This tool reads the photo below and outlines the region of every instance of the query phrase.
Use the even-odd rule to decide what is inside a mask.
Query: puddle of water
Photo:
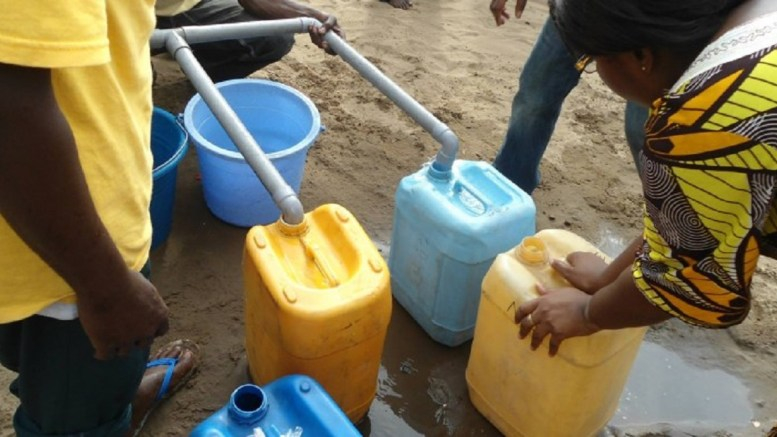
[[[396,383],[389,374],[385,367],[382,364],[379,370],[378,387],[376,397],[371,406],[367,419],[357,427],[362,434],[375,437],[387,436],[406,436],[410,437],[423,436],[415,430],[403,420],[401,416],[405,407],[401,404],[403,396],[395,390]],[[371,421],[376,419],[380,426],[373,429]],[[404,363],[408,369],[414,369],[411,361]],[[392,403],[398,410],[398,414],[392,410]],[[398,408],[395,404],[399,404]]]
[[[718,369],[702,369],[688,364],[677,354],[654,343],[644,342],[639,352],[620,400],[619,407],[610,423],[612,429],[666,429],[678,431],[685,435],[706,435],[706,431],[719,430],[753,430],[756,422],[752,422],[754,412],[748,397],[749,391],[737,378]],[[613,258],[623,251],[630,241],[615,233],[605,224],[601,227],[597,247]]]
[[[390,405],[380,398],[376,398],[370,407],[369,416],[364,423],[359,424],[359,430],[363,435],[373,437],[393,437],[397,436],[418,437],[423,437],[424,434],[419,433],[412,428],[399,416],[393,412]],[[375,417],[380,418],[380,426],[373,429],[370,420]]]
[[[753,409],[748,398],[749,389],[735,377],[718,369],[702,369],[688,364],[677,354],[654,343],[644,342],[636,359],[620,401],[619,407],[609,425],[619,428],[660,424],[704,426],[706,428],[742,428],[752,426]]]

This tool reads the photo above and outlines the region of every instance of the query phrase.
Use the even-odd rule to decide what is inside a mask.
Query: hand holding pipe
[[[330,30],[323,36],[330,48],[428,132],[442,145],[433,163],[434,170],[444,173],[449,172],[458,152],[459,140],[449,127],[443,123],[386,76],[373,64],[361,55],[334,32]],[[307,33],[310,26],[322,26],[320,21],[308,17],[301,18],[196,26],[189,26],[171,30],[156,30],[152,36],[151,47],[155,48],[163,46],[169,34],[175,33],[181,36],[190,44],[231,39],[241,39],[285,33]]]

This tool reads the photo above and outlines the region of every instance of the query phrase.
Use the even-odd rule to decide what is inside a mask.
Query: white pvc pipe
[[[433,169],[444,176],[449,173],[459,149],[459,140],[449,127],[438,119],[391,80],[374,65],[361,55],[334,32],[330,31],[325,34],[324,39],[337,54],[427,131],[442,145],[433,163]],[[179,34],[190,44],[231,39],[245,39],[282,33],[307,33],[310,26],[321,26],[318,20],[307,17],[290,19],[257,21],[241,23],[195,26],[189,26],[176,29],[154,31],[151,41],[151,48],[162,47],[170,34]]]
[[[165,42],[167,50],[171,53],[211,111],[242,154],[248,164],[254,171],[272,197],[275,203],[281,211],[285,222],[292,225],[298,225],[304,223],[304,211],[302,205],[293,189],[289,186],[243,124],[216,87],[195,57],[186,41],[176,32],[165,33]]]

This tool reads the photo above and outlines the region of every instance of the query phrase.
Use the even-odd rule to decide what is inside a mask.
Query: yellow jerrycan
[[[620,396],[647,328],[600,331],[594,335],[564,340],[556,357],[548,357],[548,337],[536,351],[530,349],[530,337],[519,339],[514,317],[517,305],[537,297],[536,284],[541,283],[552,288],[569,283],[549,265],[549,260],[563,258],[575,251],[595,252],[610,261],[591,244],[572,232],[550,229],[525,238],[521,244],[512,250],[498,255],[483,280],[480,303],[466,376],[470,399],[481,413],[506,436],[539,437],[584,437],[596,435],[608,422],[617,408]]]
[[[354,216],[342,206],[328,204],[307,213],[302,225],[288,225],[281,220],[271,225],[253,227],[247,234],[243,264],[245,292],[245,323],[247,356],[250,375],[256,384],[263,385],[288,374],[305,374],[318,381],[352,421],[357,422],[365,416],[376,393],[380,363],[392,307],[389,272],[383,259]]]

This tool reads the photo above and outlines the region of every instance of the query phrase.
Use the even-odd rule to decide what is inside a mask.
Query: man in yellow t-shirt
[[[179,365],[146,368],[151,341],[168,330],[168,310],[154,286],[139,272],[148,260],[151,230],[148,208],[151,192],[150,118],[152,109],[148,41],[154,26],[153,0],[87,0],[76,2],[33,2],[9,0],[0,2],[0,132],[0,364],[19,373],[10,390],[21,400],[13,421],[17,436],[55,435],[120,436],[128,431],[133,400],[139,416],[149,411],[148,394],[169,388],[163,377],[169,371],[175,384],[194,366],[193,352],[184,352],[181,342],[163,353]]]
[[[314,18],[324,24],[318,28],[312,28],[309,33],[314,44],[333,54],[321,37],[330,29],[344,39],[344,34],[336,21],[335,17],[293,0],[156,0],[157,28],[166,29],[187,26],[234,23],[304,17]],[[294,34],[279,34],[252,38],[193,44],[192,49],[199,62],[214,82],[245,77],[264,67],[281,59],[290,51],[294,43]]]

